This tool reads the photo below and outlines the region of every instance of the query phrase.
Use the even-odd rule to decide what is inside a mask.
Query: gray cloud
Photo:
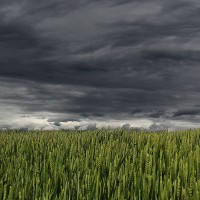
[[[80,123],[86,119],[91,121],[96,120],[101,122],[110,120],[149,119],[156,124],[156,119],[175,120],[180,120],[197,123],[199,119],[199,110],[196,106],[200,100],[199,91],[200,82],[199,78],[200,48],[199,22],[200,16],[200,4],[197,0],[168,2],[155,0],[149,1],[107,1],[73,0],[65,1],[43,0],[37,3],[31,0],[25,1],[1,1],[0,16],[0,93],[0,106],[6,108],[1,110],[7,116],[31,116],[41,113],[46,118],[45,127],[62,126],[62,123]]]
[[[161,124],[153,123],[149,128],[150,131],[164,131],[168,130],[169,126],[165,124]]]
[[[53,125],[57,126],[61,126],[61,123],[59,122],[54,122]]]
[[[191,116],[196,115],[200,115],[200,110],[198,108],[194,108],[192,109],[184,109],[176,111],[173,116],[176,117],[183,116],[187,116],[187,115]]]

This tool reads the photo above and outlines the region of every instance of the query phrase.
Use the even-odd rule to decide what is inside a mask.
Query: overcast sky
[[[42,0],[38,1],[32,0],[0,0],[0,129],[26,128],[35,129],[78,128],[83,129],[96,125],[97,127],[106,126],[121,126],[128,123],[131,127],[149,128],[152,130],[161,128],[180,129],[200,127],[200,0],[176,0],[172,1],[160,0],[97,0]]]

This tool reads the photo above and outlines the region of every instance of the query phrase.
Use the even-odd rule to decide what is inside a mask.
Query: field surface
[[[0,199],[5,200],[25,199],[30,200],[50,199],[55,200],[62,199],[93,200],[97,199],[142,200],[150,199],[154,200],[158,199],[165,200],[175,199],[188,200],[200,200],[200,130],[192,130],[172,132],[160,132],[152,133],[143,131],[139,132],[120,130],[95,130],[93,131],[34,131],[26,132],[14,131],[0,132]]]

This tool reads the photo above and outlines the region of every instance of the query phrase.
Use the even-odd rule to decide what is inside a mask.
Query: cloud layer
[[[0,123],[1,128],[39,127],[41,128],[87,126],[94,124],[104,124],[119,125],[128,124],[133,127],[147,127],[151,128],[159,126],[169,128],[187,128],[199,126],[200,107],[199,103],[200,97],[199,93],[200,55],[200,4],[197,0],[185,1],[176,0],[172,2],[154,0],[150,1],[119,1],[63,0],[44,0],[37,2],[32,0],[8,1],[1,0],[0,13],[0,101],[1,112]],[[23,124],[20,116],[28,116]]]

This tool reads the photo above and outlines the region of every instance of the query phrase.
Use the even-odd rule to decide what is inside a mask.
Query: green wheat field
[[[183,131],[169,132],[165,131],[157,132],[137,131],[101,129],[102,130],[84,131],[30,131],[26,132],[14,131],[0,131],[0,200],[16,200],[20,199],[47,200],[75,200],[109,200],[113,199],[120,200],[143,200],[150,199],[154,200],[158,199],[165,200],[175,199],[186,200],[200,200],[200,129]]]

